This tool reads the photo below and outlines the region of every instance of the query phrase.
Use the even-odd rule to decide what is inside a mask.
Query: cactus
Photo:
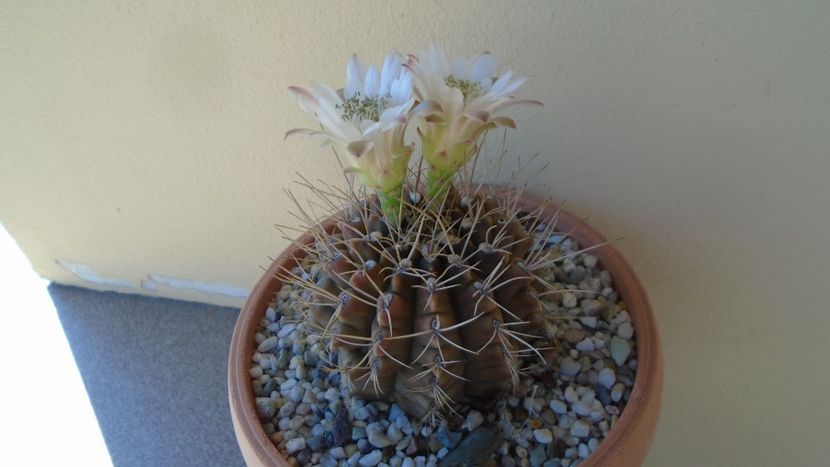
[[[496,114],[515,104],[542,105],[535,101],[514,99],[513,94],[526,80],[513,77],[512,70],[496,76],[497,61],[491,53],[451,61],[435,46],[417,55],[388,54],[381,69],[364,66],[355,56],[348,62],[346,87],[339,92],[318,83],[310,89],[294,86],[288,90],[297,103],[320,123],[321,129],[297,129],[287,132],[319,138],[345,156],[347,172],[355,175],[376,194],[317,188],[306,182],[334,212],[344,200],[346,206],[323,228],[297,204],[314,236],[313,245],[299,245],[308,253],[303,272],[284,271],[283,279],[306,289],[309,307],[302,328],[326,344],[328,356],[352,394],[365,398],[395,400],[412,415],[436,421],[444,418],[459,401],[484,404],[516,387],[525,357],[538,358],[537,364],[547,364],[544,354],[552,345],[545,337],[542,296],[558,293],[544,278],[553,261],[533,239],[537,229],[553,229],[539,212],[522,212],[518,203],[521,192],[497,198],[472,184],[476,163],[459,186],[453,185],[461,170],[477,158],[485,134],[496,127],[515,128],[513,119]],[[415,171],[408,165],[417,145],[406,134],[419,135],[421,159]]]
[[[534,231],[542,226],[540,212],[522,212],[517,205],[519,192],[501,202],[479,189],[463,193],[451,187],[440,209],[426,209],[426,203],[409,200],[398,223],[390,223],[383,215],[376,197],[356,198],[329,224],[316,224],[313,244],[302,246],[307,254],[302,273],[285,270],[282,278],[306,289],[310,305],[302,328],[326,343],[327,358],[337,367],[351,394],[367,399],[394,400],[412,415],[435,422],[444,418],[460,402],[485,404],[510,391],[518,384],[521,358],[534,356],[535,364],[546,364],[545,354],[553,345],[544,334],[541,296],[558,292],[535,272],[548,267],[549,260],[534,243]]]

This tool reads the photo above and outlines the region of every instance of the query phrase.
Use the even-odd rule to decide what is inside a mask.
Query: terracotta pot
[[[633,391],[619,421],[582,466],[635,466],[641,464],[653,439],[660,409],[663,374],[660,343],[653,313],[643,287],[627,262],[613,246],[606,245],[591,251],[598,258],[600,265],[611,273],[615,286],[626,306],[635,327],[638,365]],[[274,275],[282,267],[292,263],[292,258],[302,256],[302,252],[295,248],[289,248],[279,256],[258,283],[242,309],[234,330],[230,349],[228,382],[230,407],[236,436],[246,463],[250,466],[289,466],[287,462],[264,431],[255,410],[255,402],[249,370],[255,347],[254,335],[270,301],[283,285]],[[583,247],[599,244],[606,240],[603,236],[573,215],[562,211],[557,221],[557,230],[567,232]],[[541,199],[526,195],[521,199],[524,206],[534,208],[541,204]],[[555,213],[556,208],[552,206],[546,211],[550,217]],[[298,241],[305,242],[312,240],[307,233]]]

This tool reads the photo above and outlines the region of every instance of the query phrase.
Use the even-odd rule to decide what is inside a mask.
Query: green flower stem
[[[432,207],[439,207],[444,201],[452,184],[455,172],[450,170],[445,172],[434,169],[430,169],[427,174],[427,199]]]
[[[388,221],[392,223],[397,223],[400,216],[402,205],[402,186],[398,186],[397,188],[385,191],[378,191],[379,201],[380,199],[381,210]]]

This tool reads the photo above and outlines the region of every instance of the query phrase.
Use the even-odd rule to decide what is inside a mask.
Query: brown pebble
[[[563,339],[570,344],[574,345],[578,343],[584,339],[585,335],[584,331],[577,329],[570,329],[563,334]]]

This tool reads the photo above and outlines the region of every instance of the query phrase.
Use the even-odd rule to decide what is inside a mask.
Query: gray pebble
[[[580,416],[587,416],[590,414],[591,410],[584,402],[580,401],[574,404],[573,404],[572,408],[575,413]]]
[[[540,466],[544,462],[547,457],[546,452],[544,447],[540,445],[531,450],[530,455],[530,466]]]
[[[291,402],[287,402],[281,407],[279,411],[279,415],[281,418],[285,418],[290,416],[294,414],[295,408],[295,404]]]
[[[306,448],[306,442],[305,438],[299,437],[290,440],[286,442],[286,449],[288,453],[295,453]]]
[[[618,383],[613,386],[611,393],[611,399],[615,402],[619,402],[621,399],[625,389],[624,385],[622,383]]]
[[[580,438],[590,435],[590,427],[588,423],[582,420],[577,420],[571,425],[570,432],[572,436]]]
[[[257,350],[260,352],[265,352],[269,351],[273,349],[277,346],[278,340],[277,336],[271,336],[261,342],[258,346]]]
[[[631,346],[628,341],[614,336],[610,341],[609,348],[612,358],[618,366],[622,366],[625,362],[630,354],[631,350]]]
[[[591,352],[595,350],[594,344],[591,338],[587,337],[575,345],[575,349],[581,352]]]
[[[584,254],[582,258],[583,265],[588,268],[594,268],[596,265],[598,260],[596,256],[588,254]]]
[[[561,374],[571,377],[576,375],[581,369],[581,365],[569,357],[565,357],[560,363],[560,370]]]
[[[256,410],[258,415],[262,421],[266,422],[271,421],[274,417],[276,413],[276,407],[273,400],[269,398],[259,397],[256,400]]]
[[[382,458],[382,452],[379,450],[374,450],[359,459],[358,464],[362,467],[371,467],[375,466],[379,464]]]
[[[384,432],[384,429],[382,425],[375,423],[366,426],[366,432],[368,439],[369,443],[373,446],[379,448],[384,448],[395,443],[388,438]]]
[[[617,336],[623,339],[632,339],[634,332],[632,325],[628,322],[622,322],[617,329]]]
[[[604,368],[599,372],[597,382],[601,385],[607,388],[611,388],[614,384],[616,380],[616,376],[614,372],[611,368]]]
[[[551,401],[549,405],[551,409],[552,410],[556,413],[561,415],[567,413],[567,405],[563,402],[559,400],[555,399]]]
[[[545,427],[541,429],[537,429],[533,431],[533,436],[535,440],[539,443],[543,444],[547,444],[553,441],[553,435],[551,431]]]

